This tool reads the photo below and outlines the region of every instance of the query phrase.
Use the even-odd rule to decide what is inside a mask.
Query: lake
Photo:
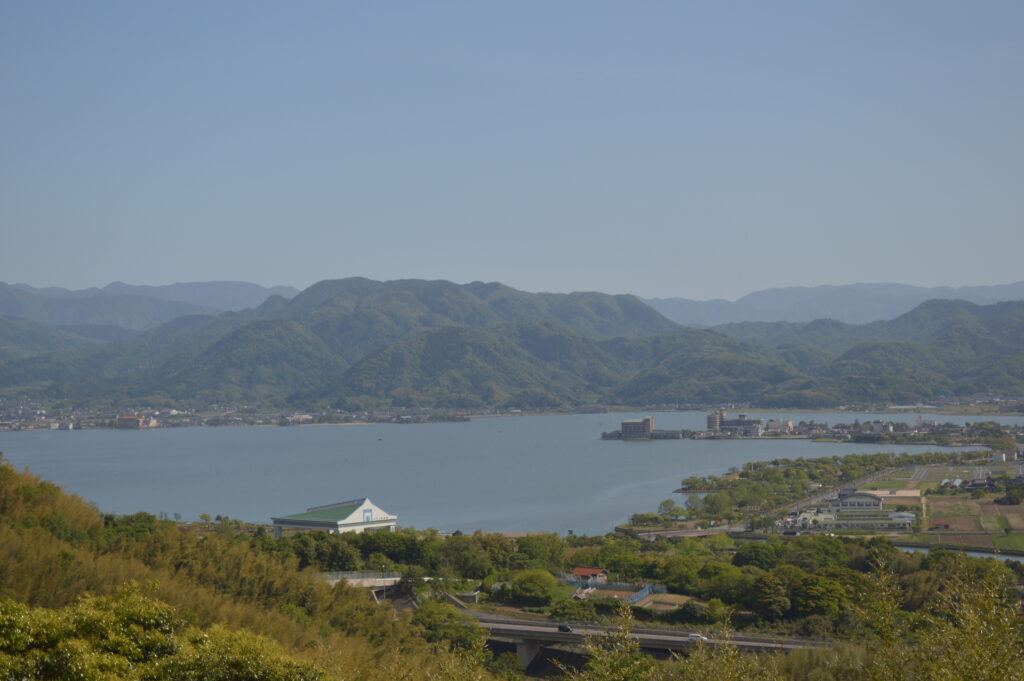
[[[175,428],[142,430],[29,431],[0,433],[0,449],[7,460],[95,503],[104,512],[124,514],[142,510],[195,520],[202,512],[268,524],[271,517],[302,512],[308,507],[365,496],[399,518],[399,525],[452,531],[544,531],[604,534],[636,512],[654,512],[662,499],[684,500],[673,492],[685,476],[719,474],[748,461],[878,452],[924,452],[931,447],[814,443],[807,440],[671,440],[633,443],[599,440],[600,432],[616,429],[622,419],[646,416],[646,413],[539,415],[480,418],[464,423],[282,427]],[[833,423],[882,418],[912,421],[914,415],[883,416],[847,413],[778,413],[756,415]],[[658,429],[704,428],[704,412],[654,413]],[[984,418],[1005,423],[1024,423],[1024,417]],[[960,422],[983,418],[942,416],[938,420]]]

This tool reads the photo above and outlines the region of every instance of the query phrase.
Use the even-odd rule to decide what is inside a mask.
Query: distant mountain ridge
[[[1013,300],[1024,300],[1024,281],[1005,285],[926,288],[900,284],[861,284],[773,288],[755,292],[730,302],[722,299],[698,301],[681,298],[665,298],[645,299],[646,303],[677,323],[689,326],[709,327],[738,322],[802,322],[820,319],[831,319],[851,324],[859,324],[893,319],[930,299],[957,299],[984,305]]]
[[[182,302],[170,301],[135,295],[101,292],[85,296],[60,297],[36,294],[7,284],[0,283],[0,315],[19,318],[59,326],[86,325],[119,327],[131,330],[146,330],[185,315],[213,315],[220,311],[212,308]]]
[[[1024,327],[1019,314],[1021,302],[1005,302],[982,306],[962,300],[929,300],[893,320],[854,325],[828,319],[820,319],[808,322],[746,322],[713,326],[714,331],[761,346],[772,348],[801,345],[810,345],[835,354],[840,354],[861,343],[908,342],[958,342],[952,337],[959,333],[982,336],[990,343],[1013,346],[1024,342]]]
[[[1024,396],[1024,301],[983,306],[963,301],[931,300],[894,320],[857,326],[825,319],[806,323],[749,323],[706,330],[680,327],[634,297],[595,293],[533,294],[495,283],[406,280],[384,282],[351,278],[318,282],[290,300],[273,295],[257,307],[211,316],[180,317],[128,340],[101,344],[60,334],[47,340],[54,351],[18,358],[18,347],[0,367],[0,396],[24,395],[46,399],[66,398],[71,404],[222,403],[357,409],[380,406],[546,408],[595,403],[632,405],[745,403],[767,407],[830,407],[854,403],[911,403],[981,393]],[[18,327],[9,332],[14,341],[44,330]]]
[[[361,359],[419,331],[452,327],[494,329],[512,322],[558,323],[587,337],[652,336],[678,327],[633,296],[595,293],[531,294],[499,284],[412,280],[381,282],[361,278],[321,281],[289,300],[273,295],[259,307],[210,317],[192,316],[175,319],[133,340],[41,357],[35,357],[0,368],[0,385],[33,384],[45,392],[93,397],[164,394],[178,399],[241,400],[281,398],[299,389],[313,394]]]
[[[264,287],[253,283],[229,281],[178,283],[160,286],[131,285],[120,282],[113,282],[101,288],[91,288],[79,290],[71,290],[58,287],[48,287],[38,288],[19,283],[11,286],[20,290],[47,297],[80,299],[89,298],[101,293],[110,293],[146,297],[167,301],[191,304],[199,307],[221,311],[235,311],[260,305],[269,297],[275,295],[290,298],[298,294],[299,290],[289,286]]]

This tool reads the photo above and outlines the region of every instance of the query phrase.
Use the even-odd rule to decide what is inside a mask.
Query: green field
[[[1024,550],[1024,533],[1004,534],[993,534],[993,543],[996,548],[1003,549]]]
[[[551,592],[552,602],[556,602],[570,599],[578,588],[573,585],[558,585]]]

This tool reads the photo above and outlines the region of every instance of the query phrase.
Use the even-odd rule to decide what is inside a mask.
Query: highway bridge
[[[534,622],[470,612],[477,616],[481,627],[489,630],[489,639],[514,644],[519,661],[523,668],[527,667],[541,649],[545,647],[585,654],[584,639],[589,636],[602,636],[607,634],[606,628],[598,625],[571,625],[572,631],[559,631],[558,623]],[[723,645],[723,641],[712,639],[698,641],[691,638],[691,632],[652,628],[636,627],[629,634],[644,650],[666,652],[682,652],[702,643],[709,646]],[[769,639],[738,636],[729,639],[728,643],[742,650],[753,651],[782,651],[825,646],[823,642],[794,639]]]

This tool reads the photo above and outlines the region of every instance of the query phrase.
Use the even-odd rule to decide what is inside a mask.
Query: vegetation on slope
[[[0,661],[0,677],[63,679],[134,678],[288,679],[327,678],[395,679],[401,669],[408,679],[485,678],[480,659],[427,641],[409,620],[371,602],[364,592],[342,584],[332,587],[313,570],[300,569],[295,557],[258,550],[225,527],[190,532],[146,514],[122,517],[104,516],[76,497],[64,494],[56,486],[0,464]],[[270,676],[260,677],[250,670],[265,668]]]
[[[1,394],[67,400],[72,404],[167,401],[201,406],[213,402],[234,401],[295,406],[367,407],[372,406],[548,408],[597,402],[634,405],[743,403],[775,408],[823,408],[845,404],[912,403],[990,393],[1011,396],[1024,394],[1024,303],[1002,303],[986,307],[960,301],[931,301],[892,321],[854,326],[823,320],[802,324],[733,325],[718,332],[678,328],[632,297],[597,294],[530,294],[495,284],[344,279],[316,284],[289,301],[273,296],[259,308],[210,318],[185,317],[135,339],[0,363]]]

